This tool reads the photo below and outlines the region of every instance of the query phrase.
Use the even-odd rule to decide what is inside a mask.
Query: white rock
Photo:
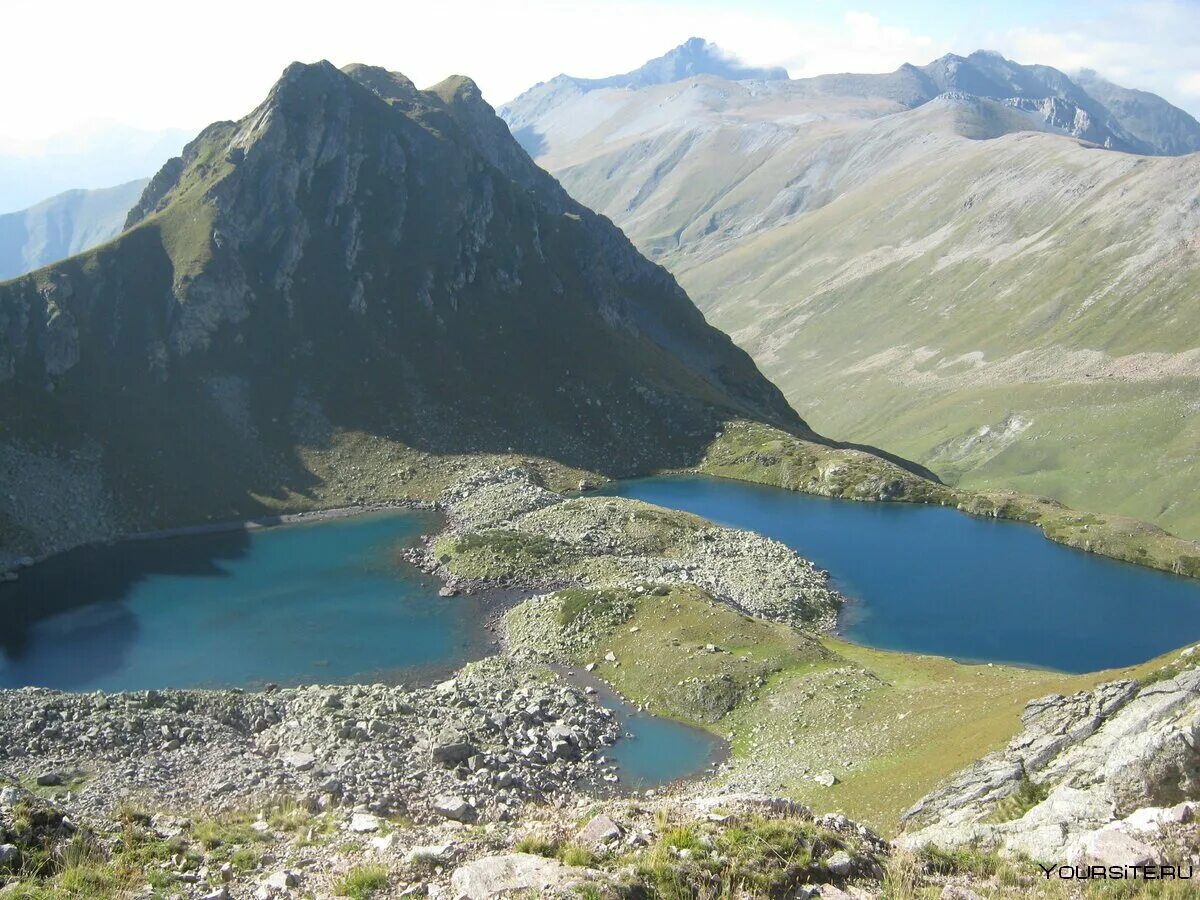
[[[476,808],[467,800],[458,796],[444,796],[436,799],[433,804],[433,811],[450,820],[466,823],[474,822],[478,815]]]
[[[622,835],[622,829],[616,822],[606,815],[600,814],[593,817],[580,831],[577,836],[580,843],[586,846],[598,846],[619,840]]]
[[[370,840],[370,844],[374,851],[378,853],[386,853],[394,846],[396,837],[394,832],[387,835],[373,838]]]
[[[286,764],[299,771],[306,771],[312,769],[315,763],[315,755],[309,752],[297,751],[293,751],[282,754],[281,758]]]
[[[280,871],[271,874],[265,881],[268,886],[276,889],[283,890],[297,886],[299,884],[299,880],[296,874],[290,871]]]
[[[368,833],[377,831],[380,827],[380,821],[377,816],[367,813],[353,813],[349,827],[352,832],[361,833]]]
[[[1074,865],[1135,866],[1158,864],[1161,860],[1161,856],[1155,848],[1144,842],[1138,840],[1116,827],[1107,826],[1085,835],[1075,851],[1069,854],[1069,862]]]
[[[574,886],[598,878],[598,874],[579,867],[568,867],[557,861],[534,855],[520,853],[479,859],[457,869],[452,876],[451,883],[453,895],[471,900],[487,900],[520,892],[535,892],[539,895],[557,892],[562,894]]]

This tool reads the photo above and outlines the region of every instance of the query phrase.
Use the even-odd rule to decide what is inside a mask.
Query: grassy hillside
[[[1079,509],[1134,516],[1192,538],[1200,535],[1200,505],[1187,487],[1200,479],[1197,405],[1200,371],[1200,211],[1184,187],[1200,177],[1200,156],[1150,158],[1096,149],[1065,136],[1040,133],[1036,119],[1003,104],[966,98],[938,99],[910,111],[895,100],[821,93],[805,82],[758,85],[702,77],[633,92],[594,91],[539,113],[539,158],[574,195],[612,217],[641,248],[674,272],[712,322],[735,336],[817,431],[887,449],[931,467],[946,482],[969,488],[1010,488],[1053,497]]]
[[[140,179],[115,187],[92,190],[72,190],[43,201],[27,209],[0,216],[0,280],[12,278],[91,248],[112,238],[122,229],[127,213],[140,196],[149,179]]]

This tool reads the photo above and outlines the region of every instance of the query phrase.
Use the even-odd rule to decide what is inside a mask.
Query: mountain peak
[[[385,100],[412,99],[417,92],[415,84],[401,73],[387,70],[386,68],[357,63],[353,63],[344,67],[340,72],[373,91]]]
[[[736,56],[724,50],[714,43],[700,37],[692,37],[662,56],[651,60],[631,72],[605,79],[593,80],[600,86],[641,87],[672,82],[697,75],[711,75],[731,80],[786,80],[789,76],[782,67],[759,68],[743,65]]]
[[[210,125],[152,180],[127,228],[115,241],[0,286],[0,406],[5,412],[0,458],[12,439],[30,459],[55,460],[64,448],[120,448],[94,465],[108,503],[105,516],[136,529],[262,512],[261,497],[323,496],[312,458],[343,441],[393,473],[404,454],[524,453],[616,474],[693,465],[725,421],[749,417],[801,432],[805,425],[744,352],[708,324],[669,273],[643,258],[612,223],[578,204],[524,153],[469,79],[457,77],[420,92],[403,76],[370,66],[335,67],[322,63],[290,65],[264,101],[239,121]],[[0,497],[0,523],[24,514]]]

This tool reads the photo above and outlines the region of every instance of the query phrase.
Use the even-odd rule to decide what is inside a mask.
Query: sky
[[[199,5],[145,0],[6,0],[0,15],[0,83],[6,85],[0,127],[0,152],[37,151],[49,136],[121,123],[150,130],[174,127],[195,131],[211,121],[241,117],[260,101],[290,61],[366,62],[402,72],[423,87],[454,73],[472,76],[492,104],[504,103],[531,85],[560,73],[596,77],[627,71],[695,35],[712,41],[752,64],[785,66],[793,78],[838,71],[884,72],[904,62],[925,63],[945,53],[995,49],[1020,62],[1049,64],[1069,71],[1088,66],[1120,84],[1156,92],[1200,117],[1200,0],[1008,0],[1004,2],[856,2],[852,0],[661,0],[590,3],[561,0],[419,2],[207,0]]]

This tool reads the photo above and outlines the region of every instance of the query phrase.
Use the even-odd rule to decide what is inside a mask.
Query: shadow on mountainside
[[[213,590],[220,590],[219,580],[229,576],[220,563],[241,558],[249,549],[249,535],[241,529],[210,534],[80,547],[57,555],[23,572],[19,581],[0,585],[0,618],[6,625],[0,632],[0,688],[51,684],[63,690],[79,689],[123,668],[127,654],[139,639],[137,621],[124,604],[136,587],[150,576],[201,577],[213,579]],[[46,644],[54,644],[53,671],[46,670],[46,656],[38,651]],[[80,653],[68,652],[73,645],[80,646]]]

